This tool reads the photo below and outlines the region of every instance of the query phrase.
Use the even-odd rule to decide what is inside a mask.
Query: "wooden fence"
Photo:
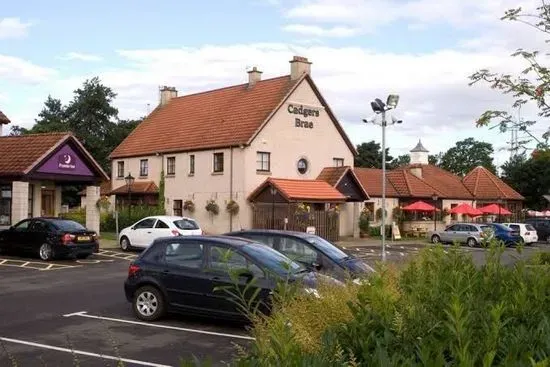
[[[272,204],[256,203],[253,210],[253,228],[258,229],[283,229],[295,231],[306,232],[307,227],[313,226],[317,235],[333,242],[339,240],[339,214],[335,212],[319,210],[303,214],[296,214],[295,207],[288,204],[276,204],[273,209]],[[289,220],[285,225],[285,218]]]

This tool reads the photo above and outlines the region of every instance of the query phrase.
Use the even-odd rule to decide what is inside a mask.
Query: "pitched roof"
[[[382,170],[374,168],[366,168],[358,167],[353,169],[361,184],[370,197],[382,197]],[[391,182],[388,175],[386,175],[386,197],[399,197],[401,196]]]
[[[434,165],[418,164],[409,164],[398,168],[398,170],[405,170],[410,173],[411,168],[422,168],[422,180],[428,185],[440,192],[439,196],[443,198],[462,199],[473,199],[472,193],[468,189],[463,183],[460,177],[452,173]]]
[[[269,186],[274,186],[285,199],[289,201],[316,201],[320,202],[333,201],[344,202],[347,198],[336,189],[325,181],[319,180],[285,179],[269,177],[260,186],[249,195],[249,200],[253,200],[256,196]]]
[[[524,200],[524,197],[517,192],[499,178],[484,167],[478,166],[466,175],[463,180],[464,185],[468,188],[477,199],[495,199],[499,198],[513,200]]]
[[[6,115],[0,111],[0,124],[9,124],[10,122],[10,121]]]
[[[368,199],[369,196],[367,192],[359,179],[355,173],[351,166],[342,166],[338,167],[325,167],[318,176],[316,180],[321,180],[326,182],[336,188],[342,179],[346,174],[350,174],[352,178],[356,183],[358,187],[362,192],[365,198]]]
[[[110,180],[106,180],[106,181],[101,182],[100,187],[100,194],[101,196],[105,196],[110,195],[111,187],[111,182]],[[86,196],[86,189],[82,189],[84,190],[79,191],[78,195],[82,196]]]
[[[416,176],[408,170],[399,169],[397,170],[389,171],[388,176],[390,181],[397,191],[402,197],[429,198],[436,194],[440,197],[445,197],[444,193],[437,187],[432,186],[423,179]]]
[[[410,152],[429,152],[422,144],[420,138],[417,144]]]
[[[338,122],[308,74],[305,74],[297,80],[291,80],[289,75],[258,81],[251,88],[247,83],[199,93],[172,98],[167,104],[158,107],[143,121],[133,131],[110,155],[112,159],[150,154],[209,149],[249,144],[299,84],[303,81],[308,82],[316,95],[325,107],[325,109],[350,149],[355,153],[355,148]]]
[[[155,194],[159,192],[158,186],[152,181],[135,181],[132,185],[130,190],[132,194]],[[110,192],[109,195],[121,195],[128,194],[128,188],[125,184],[115,189]]]

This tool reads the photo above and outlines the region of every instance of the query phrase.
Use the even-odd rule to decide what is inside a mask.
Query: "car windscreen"
[[[309,236],[305,238],[308,242],[312,244],[330,258],[334,260],[341,260],[349,257],[350,256],[341,250],[333,244],[319,236]]]
[[[526,229],[529,231],[536,231],[536,229],[530,224],[526,224]]]
[[[67,232],[78,231],[82,231],[87,229],[79,223],[75,221],[69,220],[50,220],[52,221],[48,221],[57,228],[63,231],[69,231]]]
[[[299,272],[303,272],[306,268],[300,264],[291,260],[283,254],[263,244],[257,243],[251,243],[244,245],[241,250],[272,271],[283,276],[290,274],[288,273],[294,274]]]
[[[173,223],[178,229],[187,230],[195,230],[199,229],[199,227],[197,223],[193,220],[189,219],[178,219],[173,222]]]

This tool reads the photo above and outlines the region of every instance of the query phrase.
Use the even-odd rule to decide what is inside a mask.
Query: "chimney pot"
[[[252,69],[253,70],[248,71],[248,86],[251,87],[257,83],[259,81],[261,81],[261,77],[262,71],[259,71],[255,65]]]
[[[304,74],[311,74],[311,62],[309,62],[307,58],[300,56],[294,56],[292,60],[290,61],[289,61],[291,65],[291,80],[295,80],[299,78]]]
[[[160,104],[161,106],[167,104],[172,98],[176,98],[178,93],[175,87],[166,86],[162,86],[160,89]]]

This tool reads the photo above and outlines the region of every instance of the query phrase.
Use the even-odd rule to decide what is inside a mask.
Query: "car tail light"
[[[70,243],[74,240],[76,236],[68,233],[63,235],[62,240],[63,244],[66,245]]]
[[[173,230],[171,231],[172,235],[177,236],[181,236],[181,233],[180,232],[176,230]]]
[[[134,264],[130,264],[128,271],[128,277],[132,277],[136,275],[140,270],[140,267],[138,265]]]

